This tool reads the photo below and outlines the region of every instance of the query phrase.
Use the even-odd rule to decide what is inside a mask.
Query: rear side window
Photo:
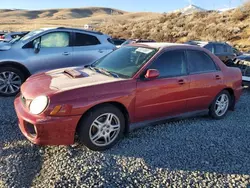
[[[173,77],[177,76],[186,75],[187,73],[187,67],[185,59],[185,54],[183,50],[177,50],[173,51],[169,51],[164,53],[158,58],[157,59],[152,65],[150,65],[149,69],[157,69],[160,73],[160,78],[169,77]]]
[[[75,45],[73,46],[87,46],[96,45],[100,44],[100,41],[94,36],[86,34],[80,33],[75,33]]]
[[[226,46],[222,44],[215,44],[215,53],[223,53],[227,51]]]
[[[211,58],[205,53],[201,51],[189,50],[187,52],[187,57],[189,64],[189,72],[192,74],[206,72],[216,71],[217,69],[215,64]]]

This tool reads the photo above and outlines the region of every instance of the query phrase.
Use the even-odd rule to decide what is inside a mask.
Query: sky
[[[92,7],[105,7],[114,8],[126,11],[136,12],[140,11],[157,12],[167,12],[178,9],[182,8],[189,5],[190,3],[201,7],[207,9],[217,9],[233,7],[239,6],[245,0],[1,0],[0,9],[24,9],[35,10],[42,9],[65,8],[69,8]]]

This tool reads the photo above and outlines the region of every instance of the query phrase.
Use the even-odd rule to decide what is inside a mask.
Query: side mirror
[[[34,53],[39,53],[40,49],[40,42],[38,42],[34,44]]]
[[[154,79],[160,76],[160,74],[158,70],[154,69],[151,69],[147,70],[145,77],[145,78],[150,79]]]

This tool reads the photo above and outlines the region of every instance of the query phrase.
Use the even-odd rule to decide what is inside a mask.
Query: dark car
[[[126,131],[158,121],[179,116],[195,114],[199,112],[209,112],[210,116],[216,119],[220,119],[226,116],[228,110],[233,110],[242,93],[242,75],[239,69],[227,66],[207,50],[195,46],[163,43],[144,43],[127,45],[118,49],[85,68],[81,67],[64,68],[32,76],[21,86],[21,93],[15,100],[15,108],[19,121],[19,126],[24,135],[33,143],[43,145],[69,145],[74,143],[75,135],[78,135],[79,140],[89,148],[93,150],[103,150],[112,147],[123,135]]]
[[[233,62],[236,57],[236,55],[233,49],[233,47],[228,44],[224,42],[213,42],[195,41],[189,41],[185,44],[196,45],[197,45],[201,47],[205,48],[210,51],[222,60],[225,64],[230,66]]]
[[[117,46],[119,46],[127,40],[125,39],[112,38],[113,44]]]
[[[235,60],[235,65],[242,70],[242,75],[243,75],[242,79],[243,81],[243,85],[248,86],[250,86],[250,54],[243,54],[245,55],[238,56],[236,62]]]

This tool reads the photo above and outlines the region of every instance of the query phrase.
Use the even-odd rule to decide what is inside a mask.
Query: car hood
[[[126,80],[122,78],[116,78],[98,73],[91,70],[87,68],[66,68],[68,69],[62,68],[64,69],[58,69],[47,72],[34,75],[29,78],[22,86],[21,91],[25,97],[27,97],[31,99],[40,95],[48,95],[56,93],[70,90],[98,85]]]
[[[11,44],[9,43],[4,42],[0,42],[0,51],[6,51],[10,49],[11,48]]]

